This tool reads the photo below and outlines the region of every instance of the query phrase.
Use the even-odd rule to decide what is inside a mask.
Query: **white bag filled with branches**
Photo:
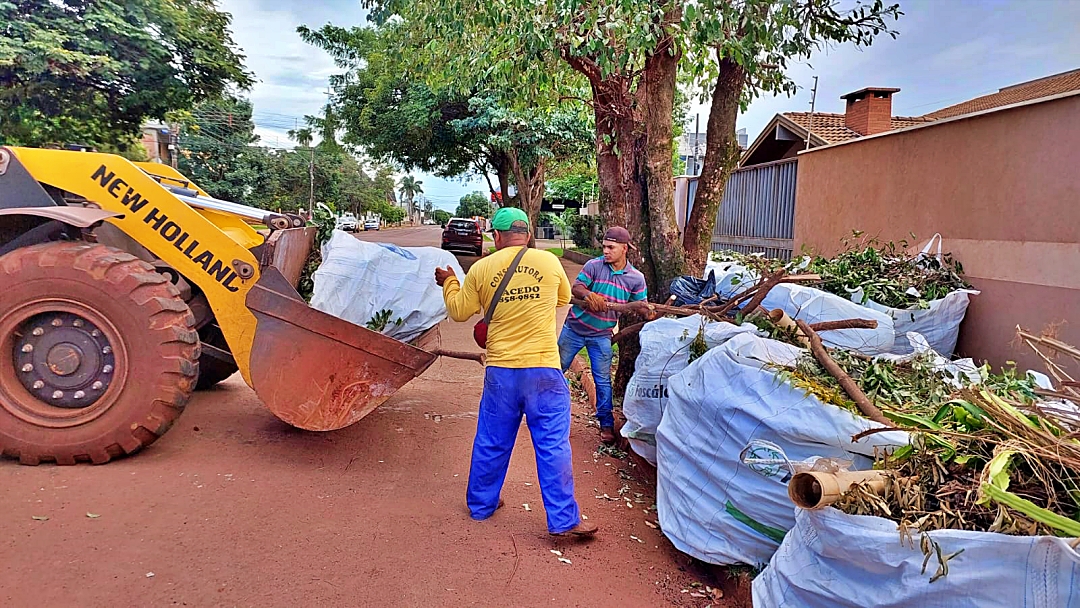
[[[917,532],[903,543],[896,523],[885,518],[847,514],[832,508],[797,512],[795,524],[766,568],[752,583],[753,605],[757,608],[798,606],[805,608],[938,608],[973,607],[1080,608],[1080,555],[1068,540],[1050,536],[1014,536],[996,533],[958,530],[939,530],[921,534]]]
[[[889,449],[908,444],[907,433],[880,431],[852,444],[852,436],[879,425],[839,407],[824,403],[779,378],[779,367],[792,366],[806,350],[744,332],[713,349],[668,380],[670,397],[656,432],[658,477],[658,512],[662,530],[678,549],[711,564],[765,564],[794,523],[795,510],[786,493],[792,468],[781,464],[747,466],[740,453],[752,443],[770,442],[775,448],[757,449],[746,456],[759,462],[809,461],[813,456],[852,462],[851,470],[869,469],[876,449]]]
[[[894,308],[880,304],[866,297],[861,287],[851,292],[852,301],[889,316],[893,321],[896,338],[893,352],[900,354],[912,353],[913,347],[904,337],[908,332],[915,332],[922,335],[934,351],[946,357],[951,357],[954,353],[961,323],[964,319],[971,295],[979,295],[979,291],[971,289],[957,289],[940,298],[926,302],[926,308]],[[939,264],[944,264],[941,234],[935,234],[916,257],[916,260],[935,258]],[[937,253],[932,253],[935,240],[937,244]],[[920,295],[915,290],[911,295]]]
[[[782,283],[773,287],[760,305],[767,310],[781,309],[794,320],[802,320],[810,324],[860,318],[877,321],[878,325],[875,330],[857,329],[847,329],[823,333],[821,337],[826,347],[855,351],[870,356],[894,352],[895,330],[892,318],[884,312],[862,306],[845,298],[811,287],[790,283]],[[733,262],[709,261],[705,271],[705,278],[711,272],[715,273],[717,295],[726,300],[738,295],[755,285],[761,278],[755,270]]]
[[[623,413],[627,420],[620,433],[629,440],[632,450],[656,466],[656,446],[655,433],[666,405],[668,395],[667,382],[670,377],[686,368],[692,355],[696,358],[706,350],[716,347],[736,335],[760,331],[749,322],[739,326],[724,322],[708,321],[699,315],[680,318],[663,318],[647,323],[639,333],[641,350],[636,361],[634,374],[627,384],[623,405]]]
[[[447,317],[441,289],[434,281],[434,268],[451,266],[460,280],[466,275],[452,253],[433,247],[402,248],[389,244],[364,242],[342,231],[334,230],[332,236],[322,247],[323,261],[313,275],[314,289],[310,304],[314,308],[404,342],[412,340]]]

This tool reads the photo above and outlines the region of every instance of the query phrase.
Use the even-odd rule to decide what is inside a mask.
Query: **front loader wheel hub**
[[[94,404],[104,395],[115,375],[116,363],[112,346],[103,331],[90,320],[72,312],[51,311],[34,315],[21,323],[13,343],[13,355],[17,376],[25,389],[42,402],[61,408],[83,408]]]

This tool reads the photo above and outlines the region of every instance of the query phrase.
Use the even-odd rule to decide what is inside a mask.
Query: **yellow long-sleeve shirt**
[[[558,258],[549,252],[532,249],[525,253],[496,308],[489,327],[487,343],[487,363],[492,366],[511,368],[542,367],[560,369],[557,329],[556,308],[567,304],[571,296],[571,285]],[[450,317],[456,321],[466,321],[473,315],[485,310],[505,272],[521,248],[516,246],[502,249],[474,264],[462,283],[455,277],[448,277],[443,286],[444,301]]]

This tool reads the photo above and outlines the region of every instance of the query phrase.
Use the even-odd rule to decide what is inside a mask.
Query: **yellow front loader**
[[[298,216],[273,213],[213,198],[170,166],[132,162],[115,155],[75,151],[0,147],[0,453],[26,464],[104,462],[147,446],[170,427],[196,387],[209,387],[238,371],[275,416],[299,428],[320,431],[338,429],[358,421],[431,364],[437,356],[438,332],[431,330],[410,346],[310,308],[294,290],[315,236]],[[267,225],[268,236],[253,229],[249,222]]]

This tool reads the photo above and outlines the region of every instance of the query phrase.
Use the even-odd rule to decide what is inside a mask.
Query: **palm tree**
[[[422,187],[422,181],[417,180],[411,175],[407,175],[401,178],[399,191],[402,197],[407,204],[409,217],[412,219],[415,213],[414,205],[415,195],[423,193]]]
[[[426,219],[431,219],[433,214],[434,208],[432,200],[425,199],[423,205],[424,215]]]
[[[286,133],[290,138],[296,141],[300,146],[309,148],[309,203],[308,208],[313,210],[314,204],[314,148],[309,147],[313,140],[313,133],[310,127],[304,127],[290,130]]]

